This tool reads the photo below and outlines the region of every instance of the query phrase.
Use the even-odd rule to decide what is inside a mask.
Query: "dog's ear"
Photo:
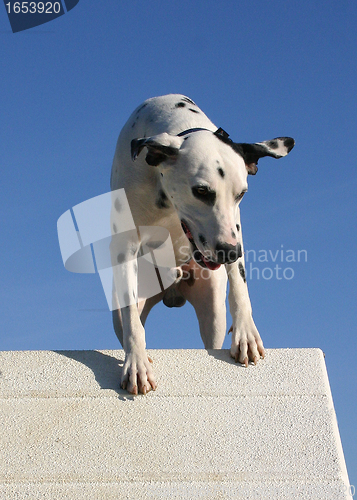
[[[131,156],[133,161],[135,161],[144,147],[146,147],[148,151],[146,157],[146,161],[149,165],[156,166],[168,159],[176,159],[178,156],[180,148],[184,139],[181,137],[169,135],[166,132],[158,135],[147,138],[137,139],[133,139],[131,142]]]
[[[287,155],[291,151],[295,144],[294,138],[286,137],[280,137],[271,140],[253,144],[239,143],[233,143],[233,147],[243,158],[245,162],[248,174],[255,175],[258,169],[257,166],[258,160],[263,157],[268,156],[278,159]]]

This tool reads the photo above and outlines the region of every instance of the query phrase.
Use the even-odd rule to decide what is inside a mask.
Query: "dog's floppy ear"
[[[146,161],[149,165],[156,166],[158,165],[167,159],[176,159],[179,153],[180,148],[184,139],[181,137],[169,135],[166,132],[158,135],[147,138],[137,139],[133,139],[131,142],[131,156],[133,161],[135,161],[144,147],[146,147],[148,151],[146,157]]]
[[[248,174],[255,175],[258,169],[257,166],[258,160],[263,157],[268,156],[278,159],[287,155],[291,151],[295,144],[294,138],[286,137],[280,137],[271,140],[253,144],[239,143],[233,143],[233,148],[244,158]]]

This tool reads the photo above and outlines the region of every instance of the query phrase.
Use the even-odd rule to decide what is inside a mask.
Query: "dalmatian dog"
[[[264,356],[264,347],[252,316],[252,310],[246,281],[239,205],[248,188],[246,176],[256,174],[258,159],[267,156],[278,158],[286,156],[295,144],[292,138],[280,137],[268,141],[250,144],[233,142],[225,131],[216,127],[193,101],[186,96],[173,94],[148,99],[135,110],[123,128],[118,139],[111,175],[111,191],[124,188],[136,226],[159,226],[167,229],[171,236],[176,262],[177,279],[170,287],[155,296],[121,308],[113,309],[113,323],[116,334],[125,351],[125,359],[122,371],[121,387],[132,394],[145,393],[157,387],[151,361],[146,352],[144,324],[151,308],[161,300],[169,307],[180,307],[188,300],[193,306],[198,318],[201,336],[206,349],[221,349],[226,333],[226,304],[227,280],[229,280],[229,307],[232,318],[232,340],[230,352],[235,361],[247,366],[249,362],[255,363]],[[137,259],[141,249],[136,238],[129,238],[125,249],[120,248],[121,258],[127,261],[126,272],[119,275],[114,269],[114,303],[117,299],[115,289],[125,284],[129,294],[137,294]],[[112,234],[117,231],[119,215],[114,205],[111,216]],[[111,247],[112,262],[118,250],[114,242]]]

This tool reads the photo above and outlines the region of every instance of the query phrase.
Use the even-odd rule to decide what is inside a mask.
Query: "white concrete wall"
[[[115,499],[317,499],[336,500],[348,498],[348,478],[322,352],[318,349],[268,349],[266,359],[246,369],[234,363],[227,351],[183,350],[150,350],[159,383],[157,391],[144,396],[131,396],[118,388],[124,351],[0,352],[0,499],[110,500]]]

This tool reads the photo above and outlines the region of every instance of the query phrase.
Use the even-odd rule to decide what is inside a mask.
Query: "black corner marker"
[[[79,2],[79,0],[64,0],[66,6],[67,12],[74,8]]]

